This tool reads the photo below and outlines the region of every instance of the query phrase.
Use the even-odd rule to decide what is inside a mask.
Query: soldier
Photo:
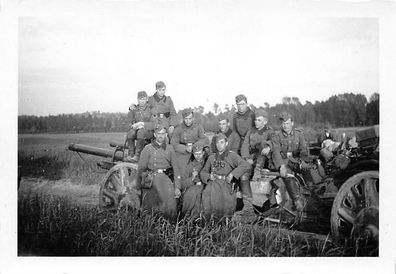
[[[167,144],[166,139],[166,128],[161,125],[157,125],[154,134],[155,139],[151,143],[144,147],[138,164],[137,179],[136,187],[139,193],[142,189],[145,189],[142,202],[145,207],[158,209],[171,218],[175,218],[177,209],[176,204],[176,198],[179,198],[181,194],[181,178],[177,164],[175,152],[172,146]]]
[[[323,142],[326,140],[336,141],[332,133],[331,132],[329,127],[325,127],[324,131],[321,135],[319,139],[319,143],[323,149],[324,145]]]
[[[230,122],[227,116],[223,114],[219,114],[218,119],[219,131],[216,133],[222,133],[227,137],[228,141],[228,150],[233,151],[238,154],[241,152],[239,151],[240,145],[240,139],[239,135],[230,128]],[[212,139],[211,144],[211,151],[212,153],[216,153],[216,137],[215,135]]]
[[[203,189],[203,185],[200,178],[199,174],[203,167],[206,161],[207,157],[206,153],[203,147],[198,145],[194,145],[192,150],[194,157],[190,160],[182,177],[182,189],[183,193],[182,212],[182,216],[198,217],[201,212],[201,197]]]
[[[131,105],[130,110],[128,115],[131,120],[131,128],[127,135],[126,141],[128,148],[128,155],[127,160],[135,163],[139,161],[140,154],[145,144],[145,140],[149,140],[153,138],[155,123],[152,117],[152,113],[150,108],[148,104],[148,97],[146,91],[138,91],[138,106]],[[136,146],[134,145],[136,140]]]
[[[253,111],[248,107],[246,95],[241,94],[237,96],[236,95],[235,101],[236,99],[237,111],[233,117],[233,131],[235,131],[239,136],[241,140],[240,145],[241,146],[242,145],[245,138],[246,134],[250,129],[254,127],[255,115]]]
[[[193,145],[197,145],[203,147],[208,145],[209,141],[208,137],[204,134],[204,130],[202,126],[198,124],[194,123],[194,116],[192,108],[187,108],[182,111],[183,123],[174,129],[173,135],[171,139],[171,143],[174,147],[179,165],[180,172],[183,174],[187,164],[192,155],[192,149]]]
[[[170,96],[165,95],[166,90],[166,86],[163,81],[158,81],[155,86],[156,88],[156,93],[149,98],[149,103],[151,107],[153,112],[154,118],[156,118],[158,123],[164,125],[167,129],[168,134],[170,139],[174,130],[175,126],[179,124],[179,119],[175,110],[173,102]]]
[[[299,192],[298,186],[295,180],[287,177],[287,173],[299,172],[308,168],[307,160],[308,162],[308,150],[302,128],[295,128],[292,116],[289,113],[285,112],[280,115],[281,125],[281,130],[275,134],[272,141],[273,145],[273,152],[272,154],[274,169],[279,170],[289,194],[297,211],[301,211],[304,206],[304,202]]]
[[[209,157],[200,173],[202,183],[207,184],[202,194],[202,204],[204,213],[206,217],[212,216],[219,218],[226,216],[231,217],[235,211],[236,205],[236,196],[233,185],[237,179],[240,179],[240,177],[251,169],[251,165],[234,152],[228,150],[228,144],[227,137],[222,133],[216,134],[216,140],[217,152],[209,156]]]
[[[267,125],[268,119],[268,115],[266,111],[261,109],[255,110],[255,128],[249,130],[246,135],[243,143],[241,149],[241,154],[242,158],[246,160],[255,167],[264,168],[267,164],[267,159],[266,155],[268,155],[270,148],[271,143],[270,142],[273,132],[272,128]]]

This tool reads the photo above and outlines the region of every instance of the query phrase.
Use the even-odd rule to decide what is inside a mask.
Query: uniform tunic
[[[245,159],[251,159],[260,164],[264,165],[266,157],[260,154],[264,147],[270,146],[270,140],[273,134],[273,129],[267,126],[265,126],[259,130],[256,128],[249,130],[246,135],[243,143],[241,149],[241,156]]]
[[[193,153],[186,151],[188,144],[194,144],[200,147],[204,147],[204,146],[209,144],[209,138],[204,134],[204,130],[202,126],[194,123],[188,128],[184,123],[175,128],[171,139],[171,143],[173,146],[176,153],[178,163],[181,174],[183,174],[189,160]]]
[[[249,108],[248,108],[246,112],[242,114],[238,112],[235,113],[233,117],[233,131],[235,131],[240,137],[241,141],[240,146],[241,146],[245,138],[246,133],[252,128],[254,128],[255,115],[253,111]]]
[[[283,163],[284,164],[293,170],[293,160],[297,160],[299,158],[305,161],[308,161],[308,150],[304,135],[302,129],[298,128],[293,128],[290,134],[288,134],[282,130],[276,133],[272,139],[273,152],[272,155],[274,167],[277,171]]]
[[[181,181],[182,189],[186,189],[201,181],[200,176],[199,178],[199,172],[201,171],[204,165],[205,161],[203,158],[199,163],[196,159],[191,160],[193,161],[189,161],[185,170],[181,177]],[[198,172],[198,175],[193,178],[193,174],[194,172]]]
[[[127,137],[129,139],[149,139],[153,137],[153,131],[155,128],[155,120],[153,119],[153,115],[152,110],[148,104],[145,107],[137,106],[132,110],[129,111],[128,115],[132,124],[139,122],[144,122],[144,128],[136,130],[137,129],[132,129],[128,132]]]
[[[213,217],[217,219],[224,217],[231,217],[236,208],[236,195],[231,186],[226,180],[218,177],[213,181],[209,180],[211,172],[217,176],[226,176],[232,173],[235,178],[238,179],[245,173],[251,169],[251,165],[234,152],[230,151],[226,151],[221,154],[217,153],[209,156],[208,160],[206,161],[205,165],[200,174],[202,182],[207,184],[202,193],[202,210],[206,218]]]
[[[238,154],[240,153],[240,143],[241,141],[239,135],[230,128],[229,128],[227,132],[224,133],[228,140],[228,149],[231,151],[233,151]],[[212,153],[216,153],[217,152],[216,143],[216,139],[217,141],[216,135],[212,138],[211,145],[211,151]],[[218,131],[218,133],[221,133],[221,131]]]
[[[171,97],[167,96],[163,96],[163,98],[159,98],[156,93],[153,96],[149,97],[148,103],[152,109],[153,114],[155,119],[157,119],[157,123],[158,123],[167,127],[171,126],[175,126],[179,124],[179,118],[174,107],[173,101],[172,101]]]

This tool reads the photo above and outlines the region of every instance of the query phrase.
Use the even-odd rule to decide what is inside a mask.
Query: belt
[[[212,175],[217,179],[221,180],[225,180],[226,179],[226,175],[222,175],[214,174]]]
[[[154,169],[156,170],[151,170],[152,172],[157,173],[166,173],[167,169]]]

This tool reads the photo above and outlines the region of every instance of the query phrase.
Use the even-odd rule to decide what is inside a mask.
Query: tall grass
[[[298,234],[288,233],[281,229],[263,225],[246,226],[233,224],[229,222],[218,223],[212,222],[201,223],[190,220],[183,220],[176,223],[171,223],[156,212],[146,212],[124,209],[117,212],[102,211],[95,207],[84,207],[75,205],[65,198],[51,197],[44,195],[34,195],[21,198],[18,204],[18,255],[81,256],[350,256],[357,255],[354,249],[336,246],[327,239],[316,239],[304,237]]]

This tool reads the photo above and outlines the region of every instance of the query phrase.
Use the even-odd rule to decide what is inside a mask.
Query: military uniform
[[[157,121],[157,123],[163,125],[167,128],[170,126],[174,126],[174,127],[179,124],[179,119],[177,114],[172,100],[171,97],[167,96],[163,96],[163,98],[159,98],[156,93],[153,96],[149,97],[149,101],[148,102],[150,106],[152,109],[153,116]]]
[[[241,149],[241,154],[242,158],[246,159],[251,159],[254,161],[254,165],[258,167],[263,168],[267,163],[267,157],[261,154],[262,149],[270,145],[270,140],[273,134],[272,128],[266,125],[262,129],[258,130],[257,128],[253,128],[248,131],[246,135],[243,143]]]
[[[203,147],[208,145],[209,141],[208,137],[204,134],[204,130],[202,126],[198,124],[194,123],[190,126],[187,126],[183,123],[177,127],[174,131],[171,139],[171,143],[175,150],[180,171],[183,173],[189,160],[193,153],[186,151],[189,144],[198,146]]]
[[[196,159],[191,159],[188,163],[181,177],[181,189],[185,190],[186,189],[194,185],[198,182],[202,182],[199,176],[198,175],[199,173],[202,169],[205,163],[205,158],[198,162]]]
[[[246,112],[242,114],[238,112],[235,113],[233,117],[232,130],[238,134],[240,138],[240,147],[241,147],[244,141],[245,137],[247,133],[250,129],[254,128],[255,115],[253,111],[249,108],[248,108]]]
[[[129,149],[129,155],[132,156],[132,154],[139,156],[143,148],[145,140],[149,140],[153,138],[153,134],[155,126],[155,121],[152,116],[152,112],[150,107],[147,104],[145,107],[137,106],[131,109],[130,110],[128,115],[132,124],[139,122],[144,122],[144,127],[139,129],[130,129],[128,133],[126,138]],[[136,152],[135,149],[135,139],[136,141]]]
[[[251,165],[234,152],[226,150],[221,154],[218,153],[210,155],[203,168],[201,171],[200,176],[203,183],[207,185],[202,194],[202,200],[203,210],[206,217],[213,216],[220,218],[224,216],[231,217],[236,208],[236,196],[231,184],[226,181],[226,177],[231,173],[235,179],[239,179],[242,175],[251,169]],[[211,174],[214,178],[213,182],[211,179]]]
[[[137,178],[137,190],[144,189],[142,203],[146,208],[155,208],[160,210],[167,216],[171,218],[176,218],[176,209],[175,188],[181,189],[180,174],[177,164],[175,152],[172,146],[165,143],[159,145],[155,140],[143,148],[138,165]],[[173,177],[174,185],[170,177]]]

